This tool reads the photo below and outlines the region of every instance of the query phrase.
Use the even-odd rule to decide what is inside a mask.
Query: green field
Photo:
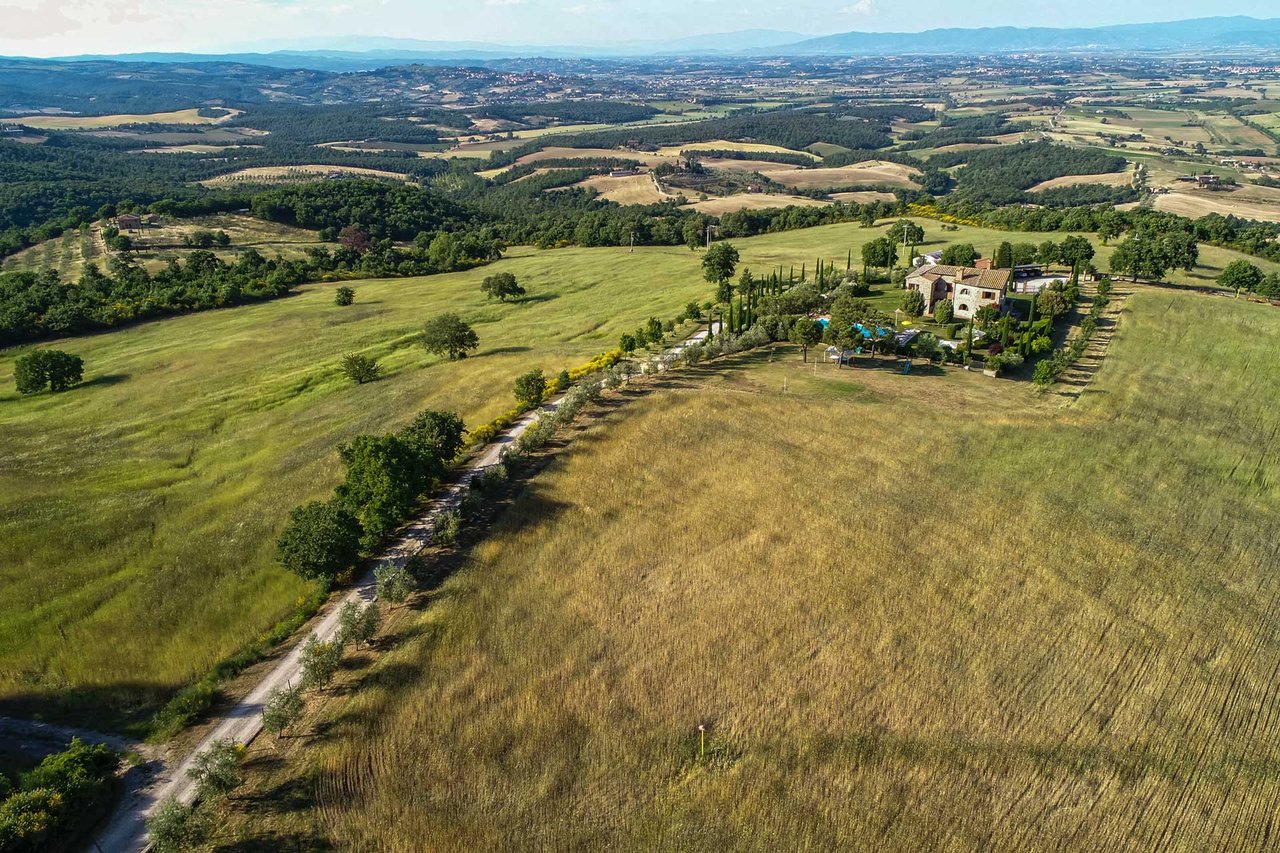
[[[352,849],[851,849],[904,850],[1164,850],[1195,838],[1193,849],[1266,849],[1280,784],[1280,722],[1276,719],[1277,503],[1280,498],[1280,375],[1262,370],[1280,330],[1280,311],[1240,302],[1148,288],[1131,297],[1106,362],[1078,401],[958,371],[942,376],[804,366],[790,346],[674,375],[585,432],[523,493],[455,573],[397,633],[396,650],[370,661],[309,720],[317,733],[277,744],[255,746],[250,790],[225,807],[224,841],[280,839]],[[705,756],[696,729],[710,728]]]
[[[14,713],[49,707],[55,696],[70,709],[92,710],[98,725],[144,713],[171,692],[259,634],[289,609],[304,587],[273,563],[272,543],[290,507],[329,494],[340,473],[334,446],[360,431],[388,431],[427,406],[457,410],[471,423],[483,422],[510,407],[512,378],[532,366],[555,370],[584,362],[651,315],[669,319],[690,299],[708,299],[712,289],[701,279],[699,254],[684,248],[642,248],[631,254],[624,249],[515,250],[494,268],[426,278],[355,283],[358,303],[346,310],[333,307],[331,286],[310,286],[286,300],[160,321],[56,344],[85,358],[87,385],[70,393],[21,398],[12,390],[13,350],[0,355],[0,572],[9,593],[0,603],[0,704]],[[845,224],[738,240],[743,264],[761,275],[776,267],[813,270],[816,258],[839,265],[884,230]],[[477,358],[445,364],[414,345],[414,334],[426,317],[452,309],[477,323],[483,346]],[[495,269],[510,269],[532,291],[529,303],[502,306],[482,302],[476,285]],[[989,255],[1000,240],[1046,238],[969,228],[943,233],[935,222],[923,221],[933,247],[963,239]],[[377,356],[388,375],[372,385],[352,387],[338,375],[337,360],[352,350]],[[899,293],[886,288],[876,300],[887,312],[897,306]],[[1232,254],[1205,248],[1205,262],[1221,267]],[[1212,266],[1183,281],[1205,283],[1217,274]]]
[[[358,302],[346,310],[332,305],[332,286],[308,286],[295,296],[267,304],[204,313],[58,343],[86,359],[86,385],[71,393],[21,399],[13,390],[13,350],[0,355],[0,574],[7,592],[0,606],[0,703],[8,711],[51,711],[53,700],[90,710],[97,725],[120,724],[104,712],[142,712],[280,619],[303,590],[302,584],[273,564],[272,541],[292,505],[329,494],[341,473],[334,446],[358,432],[386,432],[427,407],[457,410],[472,424],[485,421],[512,407],[512,378],[533,366],[553,371],[583,363],[651,315],[667,318],[708,288],[696,274],[697,256],[684,249],[658,253],[673,269],[689,271],[654,282],[652,255],[588,250],[520,252],[497,267],[515,272],[532,296],[525,304],[484,304],[477,283],[493,269],[425,278],[354,283]],[[452,364],[427,355],[413,339],[423,320],[448,309],[475,322],[482,346],[474,357]],[[338,374],[339,357],[354,350],[378,357],[387,376],[370,385],[352,386]]]

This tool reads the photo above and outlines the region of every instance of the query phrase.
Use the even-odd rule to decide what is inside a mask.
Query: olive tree
[[[396,604],[403,603],[412,592],[416,584],[412,575],[405,566],[397,566],[391,563],[386,563],[375,569],[375,587],[377,598]]]
[[[229,739],[221,739],[215,741],[205,750],[196,755],[188,772],[188,776],[196,782],[198,794],[201,798],[226,795],[241,785],[243,781],[240,764],[244,752],[243,748]]]
[[[336,642],[322,642],[313,634],[305,644],[301,654],[302,670],[301,687],[305,689],[324,687],[330,682],[340,666],[342,649]]]
[[[273,689],[268,695],[264,705],[263,716],[263,729],[279,737],[284,736],[286,730],[298,720],[304,709],[301,687],[288,685],[286,687]]]

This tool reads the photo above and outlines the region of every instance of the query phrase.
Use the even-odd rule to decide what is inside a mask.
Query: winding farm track
[[[331,600],[309,624],[304,635],[267,675],[214,723],[210,731],[182,760],[170,765],[158,760],[146,768],[135,768],[126,775],[126,792],[111,819],[94,837],[88,849],[117,853],[130,853],[147,849],[146,820],[158,804],[171,797],[188,804],[196,798],[196,787],[188,772],[196,756],[220,739],[248,745],[262,730],[262,709],[270,692],[299,681],[302,671],[301,654],[306,641],[311,635],[323,642],[332,639],[338,631],[340,610],[346,602],[368,602],[374,599],[375,585],[372,568],[344,595]],[[537,411],[526,414],[466,464],[456,481],[442,490],[419,518],[400,530],[394,543],[372,563],[403,566],[429,543],[439,516],[459,504],[472,480],[500,461],[503,450],[528,429],[542,412],[553,411],[559,402],[555,399]],[[707,336],[703,329],[670,350],[675,353]]]

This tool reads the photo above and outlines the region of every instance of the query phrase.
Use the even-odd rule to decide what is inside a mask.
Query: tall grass
[[[455,410],[476,425],[510,409],[512,379],[533,366],[555,373],[616,344],[619,336],[651,316],[668,319],[689,301],[712,295],[699,270],[700,254],[681,248],[643,248],[631,253],[624,249],[515,250],[498,267],[514,272],[533,295],[527,303],[503,305],[483,302],[477,284],[491,269],[419,279],[356,283],[356,305],[333,307],[331,287],[320,285],[276,302],[174,318],[56,344],[85,358],[87,385],[65,394],[20,398],[11,390],[14,351],[0,353],[0,584],[0,711],[77,713],[81,720],[108,727],[144,717],[174,691],[246,648],[291,611],[305,588],[273,564],[272,541],[292,505],[329,495],[340,473],[333,447],[359,432],[387,432],[426,406]],[[734,241],[755,273],[842,259],[884,230],[845,224]],[[428,357],[413,341],[424,319],[447,309],[476,323],[483,345],[477,357],[450,364]],[[946,234],[925,221],[931,247],[966,240],[988,255],[1002,239],[1038,238],[966,227]],[[387,378],[357,388],[343,380],[337,360],[350,351],[377,357]]]
[[[0,583],[0,706],[10,713],[77,711],[84,721],[106,727],[142,717],[172,692],[250,644],[290,611],[307,589],[274,563],[273,540],[292,506],[329,495],[341,473],[335,446],[358,432],[388,432],[424,408],[456,410],[475,426],[511,408],[513,377],[535,366],[552,372],[581,365],[651,315],[668,317],[707,288],[697,271],[698,256],[683,249],[662,289],[654,286],[645,256],[581,251],[521,253],[500,265],[516,273],[532,295],[526,303],[485,303],[478,287],[487,270],[418,279],[356,283],[356,305],[334,307],[331,287],[317,286],[272,303],[177,318],[56,344],[85,358],[87,383],[67,393],[21,398],[12,389],[13,351],[0,354]],[[427,317],[456,310],[476,325],[482,349],[459,363],[426,355],[414,338]],[[338,361],[349,351],[377,357],[386,378],[358,387],[342,377]]]
[[[1277,605],[1280,376],[1269,369],[1280,311],[1221,300],[1146,290],[1133,296],[1102,370],[1075,404],[960,371],[941,377],[804,365],[790,348],[667,377],[668,386],[586,433],[524,493],[422,616],[412,639],[374,667],[363,689],[329,709],[329,740],[309,746],[309,771],[320,778],[315,814],[338,846],[374,849],[866,849],[1265,849],[1280,790]]]

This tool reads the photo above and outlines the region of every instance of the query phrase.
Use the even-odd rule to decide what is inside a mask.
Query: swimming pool
[[[879,336],[883,337],[895,331],[884,327],[878,327],[874,333],[870,332],[867,328],[860,323],[855,323],[853,328],[865,337]],[[820,318],[818,321],[825,329],[829,327],[829,318]]]

